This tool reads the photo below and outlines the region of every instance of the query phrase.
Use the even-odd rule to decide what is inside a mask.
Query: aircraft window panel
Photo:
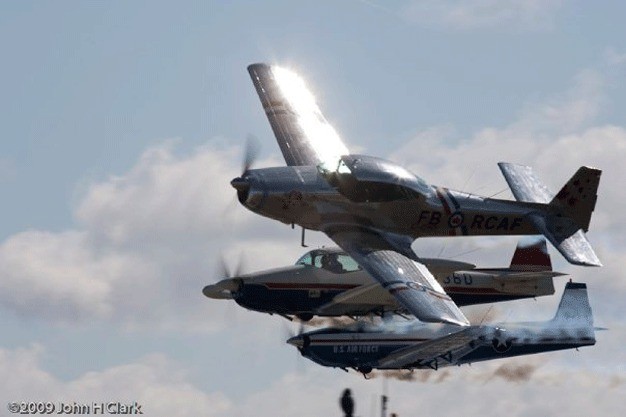
[[[301,265],[305,265],[312,266],[313,264],[311,253],[309,252],[302,256],[296,263],[296,265],[300,264]]]
[[[350,169],[348,167],[343,160],[340,160],[337,170],[338,173],[343,174],[350,174],[352,173]]]
[[[361,270],[361,268],[355,260],[349,256],[344,254],[342,254],[337,256],[337,260],[342,266],[345,272],[351,272],[359,270]]]

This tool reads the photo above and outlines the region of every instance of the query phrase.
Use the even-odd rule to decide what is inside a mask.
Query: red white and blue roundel
[[[464,221],[464,217],[462,213],[457,211],[458,212],[455,212],[449,217],[448,222],[449,227],[454,228],[458,227],[462,225]]]

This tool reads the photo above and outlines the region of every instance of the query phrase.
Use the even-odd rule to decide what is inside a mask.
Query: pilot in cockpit
[[[322,257],[322,268],[330,271],[334,273],[344,273],[345,271],[341,263],[337,259],[336,254],[327,254]]]

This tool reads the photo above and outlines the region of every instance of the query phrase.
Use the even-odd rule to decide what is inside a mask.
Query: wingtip
[[[598,258],[594,256],[595,259],[586,259],[582,260],[578,259],[573,259],[566,257],[566,258],[571,264],[590,267],[602,267],[603,265],[599,260]]]
[[[264,63],[254,63],[247,66],[247,70],[250,75],[254,77],[254,74],[259,71],[265,70],[269,70],[270,66],[268,64]]]
[[[497,163],[497,164],[501,169],[505,169],[508,167],[513,167],[530,168],[530,166],[522,164],[514,163],[502,161]]]

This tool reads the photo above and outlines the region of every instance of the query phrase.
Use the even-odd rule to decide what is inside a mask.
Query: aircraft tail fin
[[[551,323],[560,327],[573,328],[583,328],[593,330],[593,317],[591,308],[588,297],[587,288],[586,283],[575,283],[570,281],[566,285],[556,313]]]
[[[545,239],[542,238],[534,242],[530,243],[525,242],[522,240],[519,241],[511,261],[510,270],[515,271],[552,271],[551,259],[548,253]]]
[[[595,206],[597,192],[601,171],[595,168],[581,167],[555,197],[548,189],[535,175],[531,167],[501,162],[499,166],[513,194],[518,201],[544,204],[548,207],[544,210],[540,210],[528,216],[533,225],[549,240],[570,263],[588,266],[602,266],[584,233],[588,230],[590,218]]]
[[[587,233],[591,216],[594,210],[597,198],[597,191],[602,170],[582,166],[562,188],[550,202],[549,204],[561,208],[566,216],[570,218]]]

